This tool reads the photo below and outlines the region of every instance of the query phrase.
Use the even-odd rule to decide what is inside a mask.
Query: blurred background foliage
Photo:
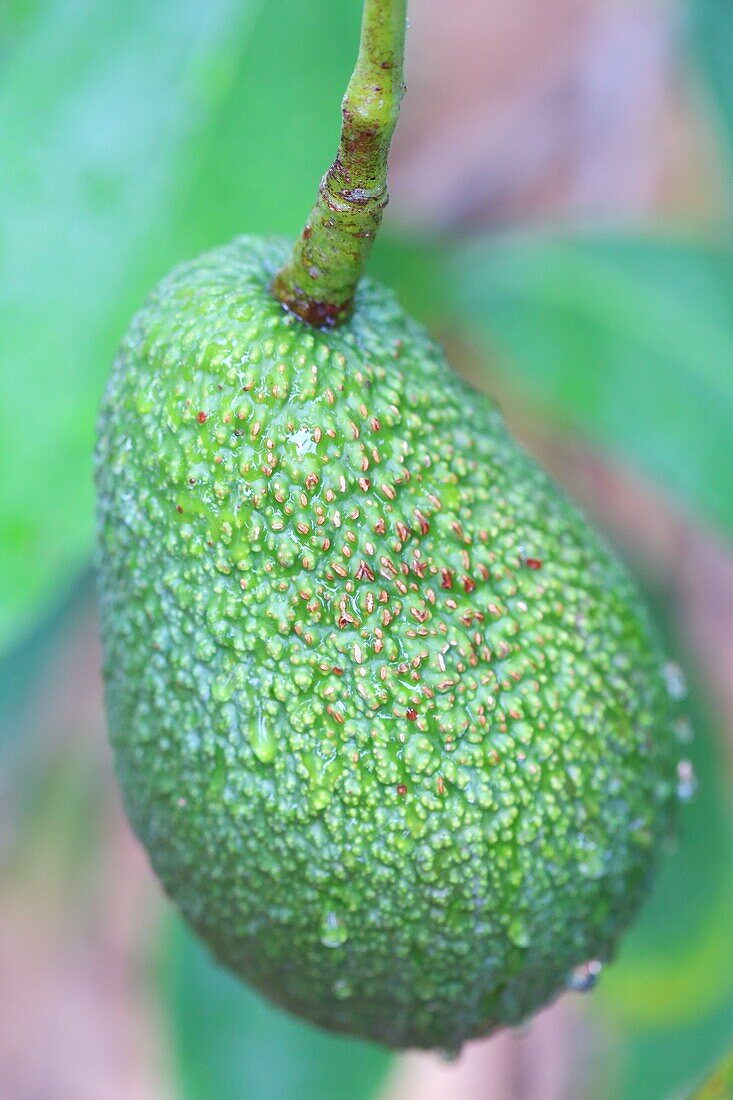
[[[371,267],[446,344],[458,369],[499,397],[513,426],[618,543],[656,606],[672,652],[690,672],[694,760],[701,792],[685,811],[681,844],[667,861],[651,900],[592,999],[565,998],[518,1037],[477,1044],[453,1067],[419,1055],[397,1061],[376,1048],[325,1035],[275,1010],[218,970],[167,909],[123,823],[104,739],[90,572],[93,538],[90,460],[96,409],[119,335],[150,285],[176,262],[242,232],[296,234],[337,143],[339,103],[355,53],[360,12],[357,0],[8,0],[0,9],[0,374],[3,427],[0,437],[0,852],[5,882],[0,898],[0,983],[10,990],[14,1016],[0,1027],[0,1094],[4,1099],[303,1100],[433,1097],[642,1100],[686,1095],[733,1041],[733,803],[731,782],[733,566],[733,6],[727,1],[582,0],[497,2],[413,0],[406,104],[393,159],[394,200]]]

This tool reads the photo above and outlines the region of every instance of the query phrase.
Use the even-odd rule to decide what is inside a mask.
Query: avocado
[[[269,289],[288,254],[288,242],[243,237],[178,268],[156,288],[124,337],[103,402],[96,455],[100,601],[109,725],[128,816],[168,894],[221,962],[279,1004],[317,1024],[392,1046],[458,1048],[464,1040],[519,1022],[565,987],[595,975],[638,908],[673,823],[676,795],[675,701],[666,686],[664,656],[638,593],[622,566],[550,479],[510,436],[494,403],[461,382],[424,330],[401,309],[392,293],[366,278],[359,283],[351,318],[333,331],[314,329],[283,309]]]

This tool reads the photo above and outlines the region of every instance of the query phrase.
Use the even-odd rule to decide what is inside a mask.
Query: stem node
[[[342,104],[342,133],[337,157],[322,180],[315,205],[286,265],[275,277],[271,290],[285,308],[313,327],[333,327],[344,322],[351,312],[356,287],[387,205],[387,160],[404,90],[403,63],[407,0],[365,0],[358,58]]]

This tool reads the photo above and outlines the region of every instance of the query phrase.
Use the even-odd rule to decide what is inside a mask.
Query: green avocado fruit
[[[509,435],[495,406],[456,377],[439,349],[381,285],[362,280],[350,321],[331,331],[311,329],[270,295],[271,280],[288,255],[288,243],[245,236],[177,269],[156,288],[122,342],[101,410],[97,453],[99,585],[109,726],[128,815],[165,889],[219,960],[279,1004],[321,1026],[395,1046],[458,1048],[464,1040],[522,1020],[565,987],[588,985],[638,908],[673,824],[676,789],[675,701],[666,684],[664,658],[640,598],[624,569],[556,486]]]

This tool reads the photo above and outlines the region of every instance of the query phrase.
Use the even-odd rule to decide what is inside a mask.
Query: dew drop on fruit
[[[324,947],[335,948],[341,946],[348,938],[348,930],[342,918],[333,910],[328,910],[324,915],[320,932],[320,940]]]
[[[603,876],[604,868],[604,864],[603,855],[597,848],[587,850],[585,857],[581,863],[579,868],[583,876],[590,879],[597,879]]]
[[[524,922],[521,917],[515,917],[509,924],[507,931],[510,939],[514,945],[521,948],[525,948],[529,946],[530,940],[529,932]]]
[[[672,699],[677,701],[685,699],[688,691],[686,681],[682,670],[678,664],[670,661],[666,663],[663,670],[663,674],[668,694]]]
[[[579,860],[578,869],[583,877],[591,879],[597,879],[603,876],[605,868],[604,854],[592,840],[581,834],[578,838],[577,845],[579,852]]]
[[[216,679],[213,684],[211,690],[211,694],[212,698],[215,702],[222,703],[229,701],[234,693],[234,686],[232,678],[228,676],[223,676]]]
[[[566,987],[570,990],[577,992],[584,993],[589,991],[594,987],[603,968],[603,964],[598,960],[594,959],[577,966],[570,971],[566,979]]]
[[[438,1052],[441,1060],[448,1063],[453,1063],[457,1061],[461,1053],[461,1049],[460,1044],[456,1046],[448,1046],[441,1048]]]
[[[307,427],[303,427],[291,433],[288,438],[295,445],[298,458],[302,458],[306,454],[313,454],[317,452],[317,446],[313,437],[311,429]]]
[[[677,766],[677,796],[680,801],[687,802],[691,800],[697,789],[697,780],[692,763],[686,759],[682,759]]]
[[[345,1000],[351,997],[353,993],[352,987],[348,980],[343,978],[339,978],[333,983],[332,990],[334,996],[339,1000]]]
[[[257,759],[264,764],[271,764],[275,757],[277,745],[275,736],[272,727],[268,725],[262,712],[258,708],[256,719],[250,726],[248,735],[251,748]]]
[[[214,799],[218,799],[221,795],[226,785],[227,773],[226,762],[224,754],[221,749],[217,747],[209,780],[206,790],[207,798]]]

